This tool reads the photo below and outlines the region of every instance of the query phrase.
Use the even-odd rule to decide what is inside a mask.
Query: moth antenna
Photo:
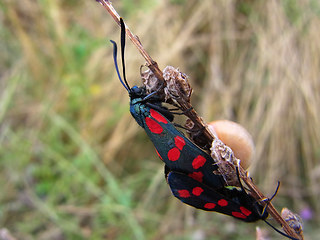
[[[130,92],[130,89],[123,81],[120,74],[117,62],[117,44],[112,40],[109,41],[113,44],[113,55],[114,63],[118,77],[121,83],[128,92]]]
[[[274,194],[267,200],[272,201],[278,192],[280,187],[280,181],[278,181],[277,186],[277,187],[274,193]]]
[[[272,228],[277,232],[282,235],[290,239],[295,240],[299,240],[295,238],[290,236],[283,232],[278,229],[271,224],[267,221],[264,218],[264,222],[265,222]],[[268,198],[267,201],[268,201],[267,204],[271,202],[274,197],[275,197],[278,192],[280,186],[280,182],[278,181],[277,187],[274,193],[271,197],[272,198]],[[265,209],[264,210],[265,212]]]
[[[274,230],[285,237],[286,237],[293,240],[300,240],[295,238],[293,237],[292,237],[281,231],[275,227],[270,223],[264,219],[261,219]],[[243,191],[245,191],[245,190],[241,182],[240,178],[239,171],[238,167],[236,167],[237,171],[237,175],[240,186]],[[278,191],[280,186],[280,182],[278,180],[278,184],[275,192],[269,200],[268,198],[268,202],[269,202],[274,198]],[[264,210],[265,212],[265,209]]]
[[[122,18],[120,18],[121,34],[121,55],[123,71],[123,76],[124,82],[129,90],[130,89],[131,89],[126,79],[125,67],[125,63],[124,54],[125,50],[126,34],[126,29],[125,24]]]
[[[292,237],[281,231],[275,227],[270,223],[264,219],[262,220],[274,230],[285,237],[286,237],[293,240],[299,240],[299,239]]]

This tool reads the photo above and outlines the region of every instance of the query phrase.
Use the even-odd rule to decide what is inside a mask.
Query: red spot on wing
[[[204,190],[200,187],[195,187],[194,189],[193,187],[192,194],[196,196],[200,196],[201,194]]]
[[[203,176],[204,176],[202,172],[194,172],[187,175],[189,176],[195,180],[199,182],[202,182],[203,180]]]
[[[214,209],[216,205],[215,203],[206,203],[204,206],[204,208],[209,209]]]
[[[232,214],[231,212],[232,216],[237,217],[235,218],[246,219],[247,217],[247,216],[240,212],[232,212]]]
[[[182,150],[185,145],[185,141],[182,137],[178,136],[176,136],[174,140],[175,140],[175,144],[178,149],[181,150]]]
[[[159,123],[152,119],[148,117],[146,117],[145,120],[146,124],[151,132],[157,134],[159,134],[163,132],[163,128],[161,127]]]
[[[180,150],[177,148],[175,147],[171,149],[168,151],[168,159],[171,161],[177,161],[179,159],[180,155]]]
[[[162,115],[153,109],[150,109],[150,115],[159,122],[161,122],[167,124],[168,122],[166,118],[162,116]]]
[[[197,169],[201,167],[205,164],[206,160],[203,156],[199,155],[193,160],[192,165],[194,169]]]
[[[251,215],[252,212],[244,207],[243,208],[241,205],[240,210],[245,216],[247,216]]]
[[[224,207],[228,205],[228,203],[225,199],[221,199],[218,201],[218,205],[222,207]]]
[[[183,198],[187,198],[190,197],[190,194],[188,190],[179,190],[178,192],[179,196]]]

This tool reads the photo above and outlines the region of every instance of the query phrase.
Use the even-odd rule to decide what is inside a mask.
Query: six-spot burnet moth
[[[123,69],[123,79],[122,81],[117,62],[117,46],[115,42],[111,40],[114,47],[114,62],[118,77],[121,83],[128,92],[130,97],[130,112],[138,124],[144,129],[156,148],[157,153],[160,158],[165,164],[165,174],[168,183],[174,196],[183,202],[196,208],[208,211],[214,211],[231,216],[246,222],[254,222],[258,220],[265,220],[268,216],[265,208],[243,188],[241,184],[241,188],[237,187],[227,186],[222,176],[213,173],[218,168],[211,156],[202,150],[188,139],[176,128],[172,122],[174,117],[170,110],[162,105],[162,101],[157,95],[157,91],[147,94],[145,87],[139,87],[135,86],[131,88],[126,80],[124,55],[125,43],[125,25],[122,19],[120,19],[121,29],[121,57]],[[287,235],[276,229],[272,226],[277,231],[287,237],[295,239]]]

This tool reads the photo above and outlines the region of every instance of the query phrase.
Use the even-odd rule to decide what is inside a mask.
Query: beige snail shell
[[[241,160],[240,164],[245,170],[249,167],[253,157],[254,153],[254,145],[252,137],[249,133],[244,127],[237,123],[227,120],[218,120],[208,123],[210,129],[215,131],[216,135],[221,141],[232,149],[236,157]]]

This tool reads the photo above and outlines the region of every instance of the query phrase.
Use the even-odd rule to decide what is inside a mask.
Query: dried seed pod
[[[140,74],[142,81],[142,82],[146,89],[147,94],[157,91],[160,93],[156,94],[160,97],[161,93],[163,95],[163,99],[164,97],[163,93],[164,83],[159,81],[153,72],[148,68],[146,71],[142,72],[142,67],[144,66],[141,66],[140,69]]]
[[[221,120],[217,121],[213,121],[208,124],[210,130],[212,130],[219,139],[225,144],[232,149],[233,153],[234,153],[235,157],[241,160],[240,164],[242,168],[247,169],[250,165],[254,152],[254,144],[251,136],[246,129],[245,129],[240,125],[234,122],[226,120]]]
[[[197,125],[196,127],[194,123],[189,117],[187,120],[186,118],[186,122],[184,126],[186,127],[188,136],[192,141],[193,142],[201,148],[205,150],[209,150],[211,147],[212,143],[211,143],[205,138],[203,134],[204,128],[199,128]],[[201,117],[201,121],[203,121]]]
[[[293,212],[286,208],[283,208],[281,212],[281,215],[282,217],[287,223],[299,236],[303,237],[303,229],[302,220],[300,216],[298,215],[293,213]]]
[[[163,77],[166,83],[166,86],[164,90],[166,95],[166,100],[169,99],[175,100],[180,99],[182,99],[187,102],[190,103],[190,98],[192,91],[192,89],[189,83],[187,75],[179,71],[179,69],[171,66],[167,66],[163,71]]]
[[[224,144],[220,139],[216,138],[212,143],[212,147],[210,148],[212,157],[215,161],[215,163],[218,167],[218,169],[213,173],[217,174],[222,175],[226,183],[231,186],[240,186],[240,184],[238,178],[237,167],[241,166],[240,165],[240,160],[236,158],[231,148]]]
[[[159,80],[151,70],[149,69],[141,73],[142,66],[140,69],[140,73],[143,84],[146,88],[146,92],[149,93],[157,92],[157,96],[165,102],[172,103],[177,103],[176,100],[182,100],[190,104],[190,98],[192,90],[188,81],[188,76],[177,69],[171,66],[167,66],[163,71],[163,78],[165,82]]]

